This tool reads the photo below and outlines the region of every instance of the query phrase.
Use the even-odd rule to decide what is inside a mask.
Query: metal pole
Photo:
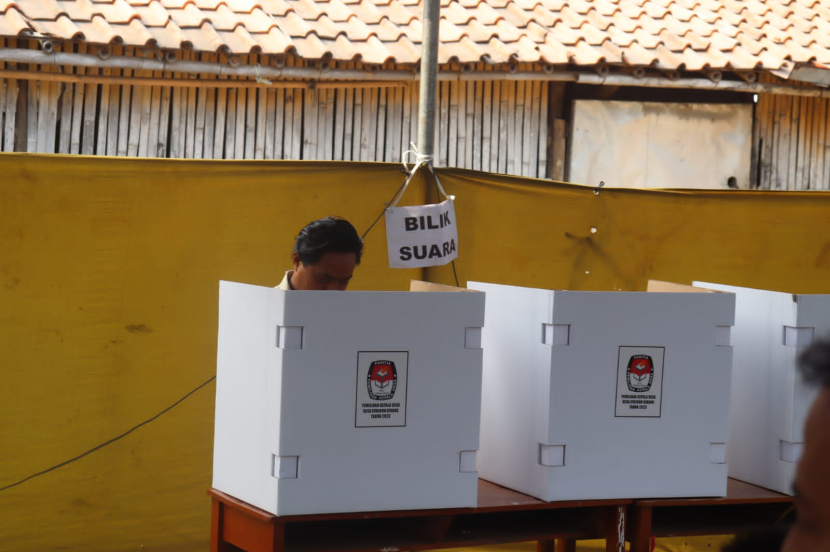
[[[423,30],[422,49],[420,72],[420,95],[418,129],[418,149],[421,156],[433,157],[434,153],[435,123],[437,88],[437,64],[439,41],[440,0],[424,0]]]

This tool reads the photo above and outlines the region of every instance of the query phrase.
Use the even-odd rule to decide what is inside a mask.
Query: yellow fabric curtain
[[[350,219],[361,232],[371,224],[403,180],[399,165],[346,163],[184,161],[0,154],[0,519],[3,548],[21,551],[61,549],[96,551],[205,551],[209,535],[209,502],[205,492],[211,481],[213,414],[218,280],[274,286],[283,278],[295,234],[309,220],[334,213]],[[683,282],[699,279],[801,292],[830,292],[829,195],[810,193],[703,193],[602,190],[462,171],[441,170],[442,183],[457,199],[460,236],[459,278],[544,287],[580,289],[644,289],[648,277]],[[412,277],[452,283],[450,267],[415,271],[388,269],[383,220],[366,239],[366,254],[352,288],[402,291]],[[432,192],[431,183],[415,182],[400,204],[423,203]],[[106,443],[147,421],[122,439]]]

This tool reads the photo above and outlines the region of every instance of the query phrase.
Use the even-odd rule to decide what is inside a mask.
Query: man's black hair
[[[303,264],[307,266],[318,263],[325,252],[346,253],[355,253],[357,265],[360,263],[363,247],[363,242],[353,225],[343,218],[337,217],[327,217],[308,223],[300,232],[296,239],[294,249]]]
[[[802,353],[799,358],[799,367],[806,381],[810,383],[825,387],[830,387],[830,340],[820,340],[815,342]]]

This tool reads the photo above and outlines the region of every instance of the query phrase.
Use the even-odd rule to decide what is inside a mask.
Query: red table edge
[[[793,497],[786,495],[782,495],[778,497],[744,498],[731,499],[727,497],[697,498],[672,498],[638,499],[633,501],[634,505],[654,508],[692,506],[706,506],[721,505],[725,506],[734,505],[740,505],[794,503]]]
[[[571,508],[584,508],[614,506],[628,506],[634,502],[630,499],[612,499],[562,502],[548,502],[540,501],[521,504],[485,507],[439,509],[398,510],[370,512],[351,512],[278,516],[242,501],[215,489],[211,488],[206,491],[213,499],[223,503],[227,507],[242,511],[261,521],[270,522],[305,522],[335,520],[393,518],[406,517],[433,517],[469,514],[535,510],[551,510]]]

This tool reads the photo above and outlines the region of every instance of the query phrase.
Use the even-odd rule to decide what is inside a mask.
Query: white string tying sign
[[[413,144],[413,150],[404,152],[402,161],[409,175],[401,191],[393,200],[385,213],[389,262],[391,268],[416,268],[446,265],[458,257],[458,237],[454,205],[454,197],[447,195],[431,166],[431,157],[421,156]],[[440,194],[446,199],[438,204],[402,207],[397,206],[412,179],[421,167],[426,167],[433,176]],[[406,162],[408,154],[415,154],[417,161],[410,172]]]

